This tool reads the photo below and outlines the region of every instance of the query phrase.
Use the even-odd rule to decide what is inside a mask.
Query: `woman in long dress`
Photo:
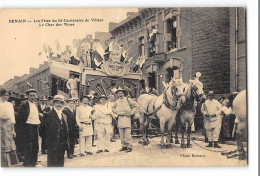
[[[15,117],[13,105],[9,102],[7,102],[7,101],[9,97],[9,92],[5,89],[1,89],[0,92],[0,112],[1,140],[1,167],[8,167],[15,164],[18,164],[19,162],[16,152],[16,148],[13,137],[15,136],[14,126],[15,122]]]

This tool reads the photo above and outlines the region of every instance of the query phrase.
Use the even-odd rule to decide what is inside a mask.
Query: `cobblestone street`
[[[205,142],[199,141],[192,142],[193,148],[180,148],[180,145],[173,144],[172,148],[161,149],[159,145],[160,141],[160,137],[155,137],[150,140],[149,146],[143,146],[138,143],[138,139],[136,138],[133,139],[133,150],[131,153],[119,152],[120,147],[121,147],[119,138],[115,143],[111,143],[110,152],[108,153],[96,153],[97,149],[96,146],[92,148],[93,155],[86,155],[83,157],[79,156],[78,147],[76,144],[75,153],[78,156],[73,159],[68,159],[65,155],[65,167],[74,167],[109,166],[172,166],[246,166],[248,162],[238,160],[238,158],[234,158],[228,159],[220,154],[220,152],[214,152],[206,150],[207,149],[217,151],[234,150],[237,148],[233,145],[221,144],[222,148],[221,149],[211,148],[206,148],[206,149],[200,148],[207,145]],[[37,167],[41,168],[43,167],[47,167],[47,155],[43,155],[39,153],[38,161],[40,161]],[[18,166],[22,166],[21,162]]]

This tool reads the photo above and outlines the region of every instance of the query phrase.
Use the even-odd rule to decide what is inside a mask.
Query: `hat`
[[[53,96],[49,96],[48,99],[48,101],[53,100]]]
[[[100,39],[99,38],[95,38],[94,41],[100,41]]]
[[[213,91],[209,91],[208,94],[208,96],[213,96],[214,94],[214,92]]]
[[[82,101],[84,97],[85,98],[91,99],[91,96],[89,95],[83,95],[80,99],[80,101]]]
[[[21,96],[20,94],[20,100],[24,100],[28,99],[27,95],[26,94],[22,94]]]
[[[47,101],[47,100],[46,96],[41,96],[40,101]]]
[[[37,93],[37,90],[35,89],[28,89],[26,92],[27,96],[30,92],[34,92]]]
[[[103,98],[107,99],[107,96],[105,95],[101,95],[100,94],[99,99]]]
[[[68,102],[72,101],[75,102],[75,99],[74,98],[71,98],[67,99],[67,103]]]
[[[126,90],[120,87],[116,90],[115,94],[116,93],[117,93],[121,91],[121,92],[126,93]]]
[[[60,101],[64,102],[65,100],[64,101],[64,96],[62,95],[55,95],[53,101]]]

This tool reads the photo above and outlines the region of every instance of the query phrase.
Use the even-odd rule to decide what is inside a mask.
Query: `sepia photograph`
[[[228,167],[248,167],[248,128],[248,99],[247,84],[248,80],[247,55],[247,7],[222,7],[199,7],[85,8],[0,9],[1,36],[0,59],[0,109],[1,131],[1,167],[17,168],[78,167]]]

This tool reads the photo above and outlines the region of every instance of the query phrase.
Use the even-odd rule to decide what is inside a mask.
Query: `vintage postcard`
[[[246,9],[241,7],[205,7],[201,8],[175,7],[163,8],[91,8],[69,9],[0,9],[1,37],[0,58],[0,109],[1,131],[1,167],[35,167],[39,168],[52,167],[122,167],[195,166],[248,166],[248,157],[247,90],[247,42]]]

